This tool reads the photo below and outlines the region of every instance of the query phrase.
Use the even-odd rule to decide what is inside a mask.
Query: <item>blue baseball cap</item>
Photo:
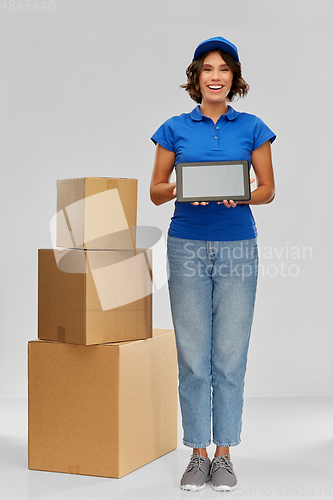
[[[210,50],[219,49],[227,53],[233,57],[237,62],[240,62],[239,59],[237,47],[229,41],[221,37],[215,37],[206,40],[200,43],[194,52],[194,56],[192,62],[199,56],[205,52]]]

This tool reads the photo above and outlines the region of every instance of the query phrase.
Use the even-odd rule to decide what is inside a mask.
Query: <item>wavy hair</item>
[[[232,101],[236,97],[245,97],[250,88],[242,76],[241,69],[241,65],[229,54],[218,49],[214,49],[206,52],[199,56],[190,64],[186,70],[187,84],[179,85],[186,90],[194,101],[200,104],[202,100],[202,97],[199,84],[199,76],[202,70],[204,60],[209,53],[218,52],[224,60],[227,65],[233,72],[233,80],[231,89],[227,97],[228,101]]]

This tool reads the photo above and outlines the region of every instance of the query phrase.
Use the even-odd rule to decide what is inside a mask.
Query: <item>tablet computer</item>
[[[212,162],[178,163],[176,166],[177,201],[182,202],[221,201],[225,200],[242,201],[247,201],[251,199],[249,171],[249,161],[218,161]]]

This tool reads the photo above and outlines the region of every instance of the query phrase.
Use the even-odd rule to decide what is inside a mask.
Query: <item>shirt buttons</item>
[[[217,137],[217,136],[215,136],[214,138],[216,141]]]
[[[219,130],[219,127],[217,125],[216,130]]]

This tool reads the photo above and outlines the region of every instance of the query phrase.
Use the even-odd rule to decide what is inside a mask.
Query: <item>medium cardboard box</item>
[[[57,219],[56,246],[70,248],[101,249],[134,249],[136,245],[137,199],[137,189],[138,181],[133,179],[86,177],[88,178],[64,179],[57,181]]]
[[[89,346],[82,346],[39,340],[30,341],[28,345],[28,373],[29,377],[28,418],[28,445],[29,469],[119,478],[177,448],[177,361],[174,332],[170,330],[154,330],[153,338],[144,340]]]
[[[38,254],[38,338],[85,345],[149,338],[152,336],[152,249],[123,250],[119,251],[111,250],[51,249],[39,249]]]

